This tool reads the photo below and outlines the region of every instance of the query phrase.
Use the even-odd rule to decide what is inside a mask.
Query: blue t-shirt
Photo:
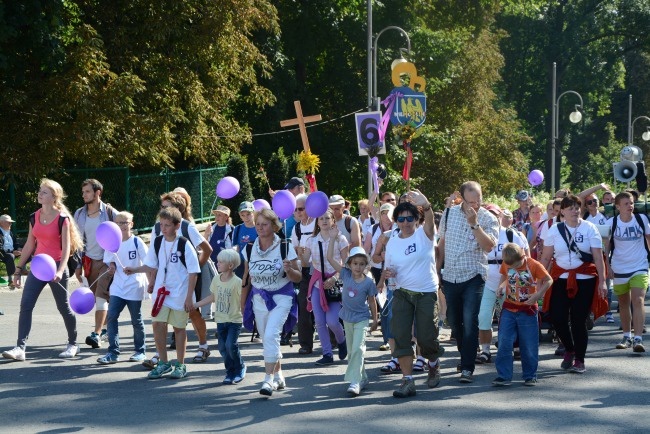
[[[246,245],[255,241],[257,237],[257,233],[255,227],[248,228],[242,223],[234,228],[232,234],[233,238],[232,241],[233,247],[237,246],[240,256],[241,262],[240,266],[235,269],[235,273],[239,278],[243,278],[244,266],[244,258],[243,253],[246,249]]]
[[[282,221],[281,220],[283,232],[285,228],[285,223],[286,225],[286,229],[285,238],[290,238],[291,235],[294,227],[297,223],[293,215],[290,216],[290,217]]]
[[[355,282],[350,269],[344,267],[340,273],[340,277],[343,283],[342,294],[342,308],[339,314],[340,318],[344,321],[352,323],[364,322],[368,322],[369,316],[369,306],[367,302],[367,297],[377,295],[377,289],[375,284],[372,279],[366,276],[362,282]]]
[[[212,234],[209,240],[209,243],[213,250],[210,257],[216,264],[218,255],[225,247],[225,238],[226,226],[220,226],[215,223],[212,227]]]

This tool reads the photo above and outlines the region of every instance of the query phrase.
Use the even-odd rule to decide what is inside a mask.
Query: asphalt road
[[[446,350],[442,363],[442,382],[438,388],[428,389],[425,384],[426,373],[416,375],[417,397],[401,400],[392,397],[392,391],[398,386],[400,375],[380,375],[380,368],[388,359],[388,354],[377,350],[382,341],[378,334],[369,338],[366,362],[371,384],[359,397],[349,399],[343,379],[345,361],[324,368],[313,364],[321,354],[297,355],[298,346],[286,347],[283,363],[288,388],[267,399],[258,394],[263,374],[261,343],[250,343],[250,333],[243,333],[240,339],[243,356],[248,366],[248,375],[240,385],[222,385],[224,370],[214,337],[215,323],[209,325],[212,354],[204,365],[188,363],[188,377],[181,380],[146,380],[147,371],[138,364],[123,362],[107,366],[97,365],[96,360],[106,349],[91,349],[82,343],[93,325],[93,315],[78,316],[78,328],[82,351],[74,360],[59,359],[56,355],[65,348],[66,335],[62,320],[56,310],[50,291],[46,287],[36,306],[26,362],[17,362],[0,359],[0,428],[2,432],[52,433],[89,432],[306,432],[329,433],[357,432],[394,433],[399,431],[420,432],[649,432],[648,405],[650,401],[650,354],[636,355],[629,350],[617,350],[613,348],[620,339],[619,323],[609,324],[600,319],[591,333],[586,362],[587,371],[584,375],[566,373],[560,369],[560,359],[553,355],[555,344],[543,343],[540,348],[539,385],[533,388],[523,387],[520,377],[520,364],[515,362],[515,382],[508,388],[493,388],[490,383],[496,376],[493,364],[477,366],[474,384],[460,385],[455,368],[459,354],[446,335],[442,336]],[[0,349],[4,351],[15,346],[21,292],[2,287],[0,293]],[[127,357],[132,351],[132,332],[127,310],[120,319],[121,345]],[[194,356],[197,343],[192,331],[187,354]],[[147,344],[153,349],[151,326],[147,320]],[[147,301],[144,307],[147,318],[151,305]]]

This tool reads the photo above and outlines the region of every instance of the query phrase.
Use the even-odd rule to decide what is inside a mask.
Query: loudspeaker
[[[637,167],[635,163],[631,161],[627,160],[622,161],[613,163],[613,168],[614,178],[619,181],[625,183],[630,182],[636,178],[637,174]]]
[[[644,162],[636,162],[637,173],[636,177],[637,189],[640,193],[645,193],[647,189],[648,185],[648,181],[647,176],[645,170],[645,166]]]

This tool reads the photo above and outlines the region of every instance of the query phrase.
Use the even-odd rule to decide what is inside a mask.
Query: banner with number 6
[[[379,129],[382,113],[378,111],[371,112],[357,113],[355,115],[356,127],[356,132],[358,147],[358,152],[359,156],[368,156],[368,149],[373,148],[379,149],[374,154],[386,154],[386,149],[384,141],[380,141]]]

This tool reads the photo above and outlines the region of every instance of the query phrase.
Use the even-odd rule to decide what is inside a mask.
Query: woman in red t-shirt
[[[83,243],[69,211],[63,203],[64,193],[60,183],[47,179],[42,179],[38,195],[38,202],[42,207],[35,212],[33,226],[30,221],[28,238],[23,250],[22,259],[14,278],[15,287],[21,287],[21,273],[29,258],[34,254],[46,254],[52,257],[58,266],[54,279],[49,283],[58,309],[64,320],[68,336],[68,342],[66,350],[58,355],[63,358],[73,358],[78,352],[76,322],[76,317],[69,307],[67,293],[67,287],[68,275],[67,262],[71,252],[81,248]],[[47,282],[40,280],[30,271],[22,294],[18,330],[17,346],[11,350],[3,352],[3,357],[19,361],[25,361],[25,350],[32,323],[32,313],[36,302]],[[63,223],[59,231],[59,216],[64,217]]]

